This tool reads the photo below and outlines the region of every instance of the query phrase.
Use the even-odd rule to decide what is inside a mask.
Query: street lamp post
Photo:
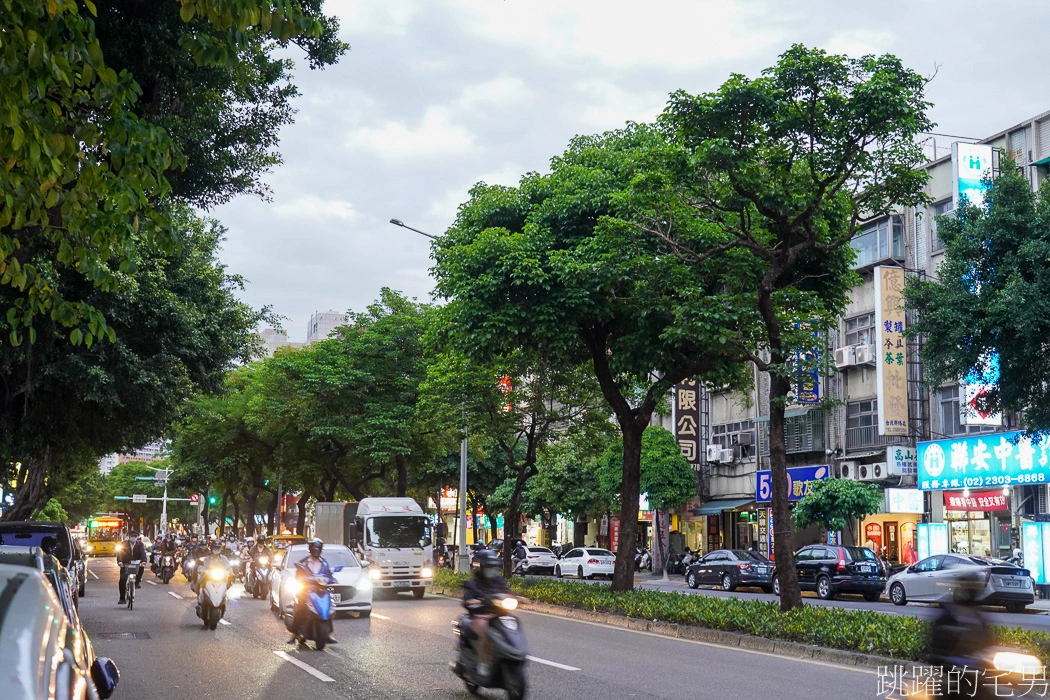
[[[461,441],[460,460],[460,474],[458,494],[459,508],[457,534],[457,572],[462,573],[469,573],[469,560],[467,556],[466,529],[467,469],[467,430],[466,421],[464,421],[463,437]],[[437,240],[437,237],[407,225],[399,219],[392,218],[388,222],[394,225],[409,230],[433,240]]]

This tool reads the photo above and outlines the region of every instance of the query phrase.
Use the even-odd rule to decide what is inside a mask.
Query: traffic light
[[[268,486],[269,484],[269,479],[265,479],[264,482],[264,486]]]
[[[208,499],[209,505],[215,505],[218,501],[217,496],[212,495]]]

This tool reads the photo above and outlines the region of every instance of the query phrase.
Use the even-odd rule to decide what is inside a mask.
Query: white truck
[[[375,589],[396,592],[412,592],[416,598],[423,598],[425,587],[433,584],[433,551],[431,522],[421,507],[411,498],[379,498],[364,498],[360,502],[319,503],[315,504],[315,532],[323,541],[346,544],[352,547],[367,564],[369,577]]]

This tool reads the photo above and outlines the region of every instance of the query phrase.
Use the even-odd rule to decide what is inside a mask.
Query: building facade
[[[302,348],[306,343],[295,342],[289,341],[287,332],[279,329],[265,328],[259,334],[265,348],[265,357],[271,357],[280,348],[290,347],[291,348]]]
[[[308,323],[307,336],[307,344],[328,338],[335,329],[347,323],[347,314],[334,311],[328,311],[326,312],[317,312],[312,315]]]

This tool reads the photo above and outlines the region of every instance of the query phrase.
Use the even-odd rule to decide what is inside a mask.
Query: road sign
[[[190,503],[194,505],[200,504],[199,503],[199,494],[191,494],[190,499]]]
[[[132,499],[132,503],[143,503],[143,504],[147,502],[147,494],[133,494]]]
[[[152,476],[137,476],[134,480],[141,481],[154,481],[156,477]]]
[[[163,483],[167,481],[169,474],[169,470],[162,470],[155,473],[154,480],[158,483]]]

